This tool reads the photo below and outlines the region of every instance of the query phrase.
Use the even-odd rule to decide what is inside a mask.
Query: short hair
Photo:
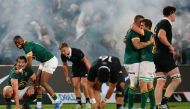
[[[149,27],[150,30],[152,27],[152,21],[149,19],[145,19],[141,22],[144,22],[145,26],[145,27]]]
[[[19,59],[22,60],[24,60],[26,64],[27,60],[28,59],[24,56],[18,56],[16,60],[17,63]]]
[[[144,19],[144,16],[140,15],[136,15],[134,19],[134,22],[136,22],[140,19]]]
[[[166,6],[163,10],[163,15],[167,17],[168,16],[176,12],[176,8],[173,6]]]
[[[61,49],[65,47],[69,47],[67,43],[64,42],[60,44],[59,49]]]
[[[21,36],[17,35],[13,38],[14,43],[15,42],[19,39],[23,39]]]

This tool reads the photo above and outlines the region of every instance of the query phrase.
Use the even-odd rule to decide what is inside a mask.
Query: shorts
[[[88,75],[88,71],[86,67],[84,66],[79,67],[73,66],[72,67],[72,74],[73,72],[72,77],[87,77]]]
[[[144,61],[140,63],[139,79],[139,81],[148,82],[152,82],[154,80],[155,74],[155,67],[154,62],[146,61]]]
[[[121,87],[120,86],[121,83],[125,83],[125,75],[124,77],[123,73],[119,73],[118,76],[118,83],[116,87],[116,91],[119,92],[123,92],[123,88]]]
[[[132,77],[138,77],[139,75],[139,71],[140,63],[136,63],[132,64],[124,64],[124,66],[128,74],[129,78]]]
[[[156,74],[158,72],[162,72],[167,73],[177,67],[176,63],[175,65],[175,60],[173,58],[173,54],[171,53],[167,53],[169,54],[155,54],[154,57],[154,63],[156,67]]]
[[[18,91],[19,99],[23,99],[23,97],[27,91],[29,87],[30,86],[23,88],[25,89],[19,90]]]
[[[58,61],[56,57],[54,55],[54,57],[47,61],[40,64],[38,69],[44,71],[42,72],[46,72],[52,74],[53,74],[53,73],[56,69],[58,65]]]

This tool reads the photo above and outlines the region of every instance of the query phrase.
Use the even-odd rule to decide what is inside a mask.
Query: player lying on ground
[[[125,80],[122,71],[122,67],[118,58],[117,57],[109,56],[100,56],[92,65],[92,66],[90,69],[88,76],[88,89],[90,98],[94,109],[103,108],[105,107],[109,100],[109,99],[114,92],[115,87],[116,89],[116,99],[117,109],[122,109],[123,99],[123,90],[125,86]],[[104,99],[101,102],[100,90],[101,92],[102,83],[106,83],[104,82],[108,82],[109,88]]]
[[[39,44],[33,42],[27,41],[26,41],[20,36],[15,36],[13,40],[18,49],[23,49],[25,53],[27,56],[27,66],[30,67],[32,66],[32,60],[34,59],[40,62],[41,62],[38,69],[37,74],[37,82],[39,87],[38,92],[41,92],[41,93],[38,93],[37,105],[37,109],[41,109],[42,107],[42,89],[41,90],[40,85],[45,88],[45,89],[51,96],[55,103],[55,109],[60,109],[61,105],[62,105],[62,101],[57,97],[54,91],[51,86],[50,86],[48,82],[49,82],[53,75],[53,73],[57,67],[58,63],[58,61],[56,57],[50,52],[45,48]]]
[[[14,100],[16,105],[16,109],[20,109],[20,106],[19,99],[23,99],[24,101],[22,109],[32,109],[29,106],[30,104],[36,97],[34,93],[34,86],[28,86],[28,80],[30,79],[34,82],[35,78],[36,79],[35,75],[32,70],[31,68],[25,67],[27,62],[27,60],[25,56],[21,56],[17,57],[15,66],[12,67],[10,71],[8,81],[8,85],[3,88],[3,95],[6,101],[7,109],[11,109],[11,99],[13,99]]]
[[[154,109],[155,107],[154,89],[153,83],[154,79],[155,71],[155,66],[153,60],[153,52],[152,54],[153,47],[153,43],[145,47],[140,50],[140,56],[141,62],[140,62],[139,79],[139,84],[141,91],[141,109],[145,109],[146,107],[147,96],[149,95],[150,101],[150,109]],[[141,42],[145,42],[149,41],[153,34],[151,31],[152,24],[151,20],[147,19],[143,19],[145,20],[141,21],[141,28],[135,25],[132,25],[132,30],[133,30],[142,35],[140,38],[139,43]]]
[[[76,48],[70,48],[67,43],[62,43],[59,48],[61,53],[61,57],[63,64],[63,70],[66,77],[66,82],[70,84],[71,82],[69,74],[68,65],[67,66],[67,61],[71,61],[72,63],[72,71],[73,75],[72,76],[72,80],[74,88],[74,92],[76,97],[77,103],[76,108],[78,109],[82,108],[81,97],[80,84],[84,90],[84,92],[86,99],[86,109],[92,108],[91,107],[89,99],[89,96],[87,88],[87,74],[91,66],[90,62],[81,50]]]

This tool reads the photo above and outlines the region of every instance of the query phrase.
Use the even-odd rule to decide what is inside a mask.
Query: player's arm
[[[82,60],[85,64],[86,68],[89,70],[91,66],[91,65],[87,57],[85,55],[82,59]]]
[[[174,47],[171,45],[167,39],[166,32],[164,29],[160,29],[158,33],[158,37],[161,43],[168,47],[171,52],[174,51]]]
[[[134,24],[132,24],[131,27],[132,30],[139,34],[143,36],[145,35],[144,30],[145,29],[142,29]]]
[[[11,80],[11,84],[13,88],[13,94],[16,106],[16,109],[20,109],[19,99],[18,90],[18,79],[12,78]]]
[[[30,78],[30,79],[32,82],[33,86],[37,85],[35,84],[36,82],[36,74],[34,73]]]
[[[27,63],[26,67],[32,67],[32,60],[33,54],[31,50],[28,54],[27,52]]]
[[[149,41],[144,42],[140,42],[140,38],[138,37],[134,38],[133,37],[132,42],[133,46],[137,49],[141,49],[146,47],[154,42],[154,38],[152,36]]]
[[[71,83],[71,79],[70,79],[68,67],[67,62],[63,62],[63,69],[66,79],[67,83],[71,84],[69,83]]]

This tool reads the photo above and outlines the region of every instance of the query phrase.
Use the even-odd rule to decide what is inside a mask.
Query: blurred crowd
[[[20,30],[27,30],[25,31],[21,31],[20,34],[21,35],[27,36],[26,40],[32,40],[43,45],[56,55],[58,57],[60,57],[60,54],[58,50],[59,43],[64,41],[70,44],[71,46],[80,48],[86,53],[91,60],[95,59],[100,55],[112,55],[119,56],[118,49],[116,49],[117,44],[123,42],[117,42],[117,39],[111,40],[113,39],[109,37],[114,34],[111,29],[109,29],[111,25],[103,25],[107,20],[106,12],[98,11],[94,14],[86,18],[82,18],[84,13],[81,10],[81,6],[84,2],[88,2],[90,0],[46,0],[45,5],[43,1],[44,0],[28,0],[26,4],[18,5],[19,0],[0,0],[0,12],[2,13],[0,17],[0,65],[5,65],[14,64],[15,58],[23,51],[17,50],[12,40],[12,38],[20,32],[18,30],[15,34],[15,28],[20,28]],[[186,22],[184,28],[180,28],[176,27],[173,34],[174,38],[173,42],[176,48],[177,56],[177,62],[180,64],[190,64],[190,31],[189,33],[190,25],[190,16],[186,15],[184,18],[183,22]],[[33,9],[20,11],[18,12],[23,16],[16,16],[12,13],[17,13],[17,10],[27,7],[33,4]],[[23,26],[23,27],[13,21],[15,19],[26,23],[27,26]],[[37,16],[42,16],[47,14],[48,23],[43,20],[43,18]],[[26,14],[21,14],[25,11],[29,12]],[[44,7],[40,7],[43,3]],[[37,1],[40,4],[36,4]],[[104,31],[101,31],[103,27]],[[15,25],[12,25],[14,22]]]

